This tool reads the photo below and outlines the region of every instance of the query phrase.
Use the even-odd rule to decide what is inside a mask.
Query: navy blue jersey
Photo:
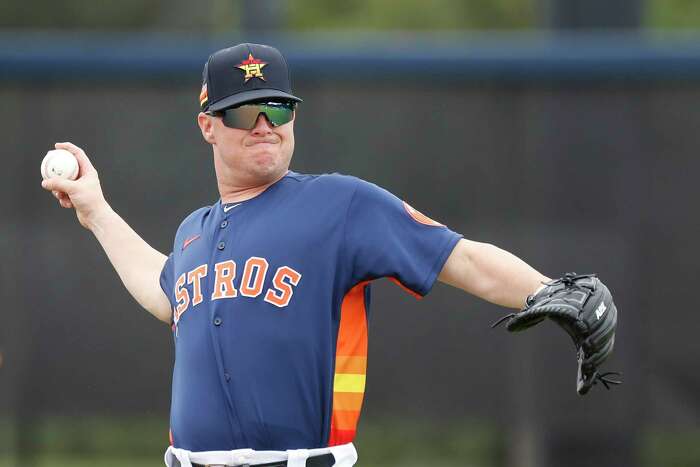
[[[371,280],[388,276],[418,297],[428,293],[460,236],[377,186],[353,177],[334,174],[317,176],[291,172],[259,195],[242,203],[216,204],[196,210],[182,222],[175,237],[173,249],[161,273],[160,284],[173,306],[173,332],[176,352],[172,385],[171,432],[173,446],[193,451],[240,449],[279,450],[332,446],[353,441],[363,401],[367,360],[367,312]]]

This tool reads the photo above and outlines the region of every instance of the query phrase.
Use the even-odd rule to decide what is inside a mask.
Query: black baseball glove
[[[593,274],[578,275],[574,273],[567,273],[563,277],[548,283],[534,295],[528,296],[525,308],[519,312],[510,314],[495,322],[491,327],[495,327],[507,320],[507,329],[512,332],[522,331],[541,322],[546,318],[550,318],[565,330],[572,338],[577,350],[578,365],[577,392],[581,395],[586,394],[593,385],[600,381],[608,390],[610,384],[622,384],[608,377],[618,372],[599,373],[598,368],[612,352],[617,321],[617,310],[607,287]]]

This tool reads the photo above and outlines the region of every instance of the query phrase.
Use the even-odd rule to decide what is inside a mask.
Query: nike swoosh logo
[[[190,245],[191,243],[200,238],[200,236],[202,235],[198,234],[185,240],[182,247],[182,251]]]
[[[226,206],[223,207],[223,211],[226,213],[233,209],[234,208],[240,205],[240,203],[238,203],[238,204]]]

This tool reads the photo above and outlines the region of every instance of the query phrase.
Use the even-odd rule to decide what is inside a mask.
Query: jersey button
[[[225,246],[225,241],[224,243],[223,241],[218,243],[217,248],[220,250],[224,250]]]
[[[228,223],[228,221],[227,220],[223,220],[220,225],[220,228],[223,229],[227,227]]]
[[[229,373],[227,371],[225,374],[224,372],[224,377],[227,382],[230,381],[231,377]]]
[[[215,317],[215,318],[213,322],[215,326],[220,326],[222,323],[222,319],[219,317]]]

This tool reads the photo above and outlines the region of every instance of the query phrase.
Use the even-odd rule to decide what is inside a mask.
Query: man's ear
[[[212,118],[208,115],[202,112],[197,115],[197,121],[203,136],[204,140],[210,144],[215,144],[215,139],[213,131],[213,123]]]

